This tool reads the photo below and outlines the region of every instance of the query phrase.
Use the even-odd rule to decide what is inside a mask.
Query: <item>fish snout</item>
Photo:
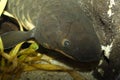
[[[81,48],[78,47],[73,49],[72,53],[71,53],[73,57],[77,60],[81,62],[86,62],[99,61],[101,59],[102,53],[101,48],[97,47],[99,48],[95,47],[90,47],[92,46],[88,47],[90,46],[86,47],[82,46],[84,47],[79,47]]]
[[[65,53],[70,56],[72,56],[73,59],[80,62],[87,62],[100,61],[100,60],[102,56],[102,52],[101,47],[93,46],[95,47],[91,46],[82,46],[84,47],[79,46],[81,47],[76,47],[75,49],[75,47],[70,50],[65,50]]]

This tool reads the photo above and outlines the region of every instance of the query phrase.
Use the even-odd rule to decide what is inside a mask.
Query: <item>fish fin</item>
[[[19,43],[28,39],[31,37],[30,31],[27,32],[23,31],[13,31],[5,33],[1,35],[0,35],[3,43],[4,49],[7,49],[12,47]]]

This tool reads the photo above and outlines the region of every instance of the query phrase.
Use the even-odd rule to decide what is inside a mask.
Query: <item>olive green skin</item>
[[[71,58],[77,60],[81,62],[86,62],[99,61],[101,57],[101,47],[97,36],[94,30],[93,25],[92,19],[80,8],[79,0],[33,0],[8,0],[8,8],[7,10],[14,15],[21,21],[23,22],[24,26],[27,26],[27,23],[24,23],[27,21],[36,27],[32,30],[28,32],[21,32],[20,31],[18,35],[18,36],[22,37],[22,36],[27,39],[27,38],[34,37],[37,42],[47,48],[59,51],[64,53]],[[3,41],[5,44],[4,38]],[[21,33],[22,34],[22,35],[21,35],[19,35]],[[27,36],[24,36],[26,34]],[[5,36],[4,34],[3,38]],[[30,36],[28,37],[27,37],[28,35]]]

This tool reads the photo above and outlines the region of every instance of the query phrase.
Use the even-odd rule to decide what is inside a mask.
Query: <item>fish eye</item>
[[[65,48],[66,47],[70,46],[70,41],[67,39],[63,39],[62,44]]]

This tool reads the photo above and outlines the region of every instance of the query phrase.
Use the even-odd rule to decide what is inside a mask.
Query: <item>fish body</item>
[[[38,43],[47,48],[50,49],[57,51],[73,59],[77,60],[81,62],[86,62],[99,61],[101,57],[101,50],[100,43],[95,31],[94,31],[92,19],[85,13],[83,9],[81,9],[79,2],[79,0],[33,0],[8,0],[8,6],[7,10],[15,16],[22,22],[24,26],[32,26],[35,28],[31,30],[26,32],[24,31],[12,31],[1,35],[3,42],[5,48],[8,48],[22,41],[32,38],[34,38]]]

